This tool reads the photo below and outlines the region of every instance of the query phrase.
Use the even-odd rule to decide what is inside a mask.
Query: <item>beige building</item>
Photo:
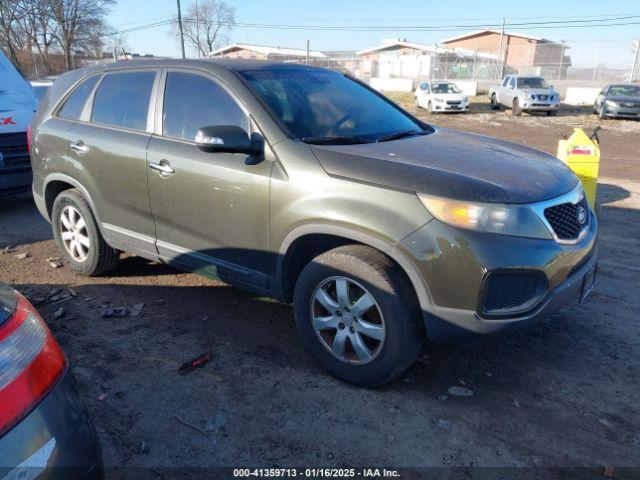
[[[513,32],[505,32],[503,36],[499,30],[486,29],[442,40],[438,43],[448,48],[461,48],[467,50],[481,52],[500,56],[500,48],[502,43],[502,56],[507,66],[519,73],[527,73],[544,75],[550,73],[559,78],[565,77],[567,68],[571,65],[571,57],[565,54],[568,48],[565,44],[555,42],[539,37]]]
[[[444,48],[439,46],[422,44],[410,42],[404,39],[385,39],[380,45],[357,52],[362,76],[367,77],[387,79],[394,78],[420,79],[441,78],[493,78],[495,74],[497,56],[493,54],[468,50],[460,48]]]
[[[208,55],[212,57],[236,58],[281,61],[306,61],[308,55],[310,61],[322,60],[326,58],[322,52],[302,49],[284,48],[277,46],[267,46],[235,43],[215,50]]]

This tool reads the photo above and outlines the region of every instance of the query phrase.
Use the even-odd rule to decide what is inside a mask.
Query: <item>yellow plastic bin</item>
[[[600,150],[597,140],[592,140],[581,128],[574,128],[574,133],[567,139],[560,140],[557,153],[557,157],[568,165],[571,170],[578,176],[582,183],[587,197],[588,202],[592,209],[595,209],[595,204],[600,158]]]

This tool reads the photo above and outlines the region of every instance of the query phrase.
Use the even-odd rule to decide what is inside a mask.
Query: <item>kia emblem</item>
[[[586,223],[587,217],[587,212],[585,208],[581,205],[579,205],[577,211],[577,218],[580,225],[584,225]]]

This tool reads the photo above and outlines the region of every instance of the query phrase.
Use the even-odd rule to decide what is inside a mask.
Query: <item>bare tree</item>
[[[22,47],[24,38],[21,38],[21,31],[19,28],[18,22],[21,18],[23,14],[21,7],[17,0],[0,0],[0,46],[2,50],[16,67],[21,71],[21,65],[18,54]]]
[[[52,15],[58,30],[57,37],[64,56],[67,69],[75,68],[73,56],[76,51],[89,50],[97,44],[105,32],[105,24],[104,19],[106,15],[108,6],[112,4],[115,0],[46,0],[52,3]]]
[[[191,4],[183,21],[184,36],[190,46],[195,49],[199,56],[206,56],[221,44],[229,41],[229,34],[235,22],[235,8],[226,3],[224,0],[199,0]],[[179,35],[177,28],[177,24],[174,27],[174,34]]]

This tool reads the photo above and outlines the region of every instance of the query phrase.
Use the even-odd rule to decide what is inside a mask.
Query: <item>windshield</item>
[[[455,84],[451,83],[434,83],[433,86],[433,93],[443,94],[452,93],[461,93],[461,91]]]
[[[362,143],[393,139],[390,135],[398,133],[424,133],[423,127],[400,110],[357,82],[337,72],[289,68],[285,69],[274,68],[270,70],[243,71],[239,73],[244,77],[255,94],[266,103],[281,123],[291,135],[308,143],[330,143]]]
[[[608,95],[615,96],[640,96],[640,85],[613,85],[609,88]]]
[[[539,77],[523,77],[517,79],[517,87],[522,89],[526,89],[528,88],[532,89],[536,88],[543,89],[547,89],[551,87],[547,84],[545,80]]]

